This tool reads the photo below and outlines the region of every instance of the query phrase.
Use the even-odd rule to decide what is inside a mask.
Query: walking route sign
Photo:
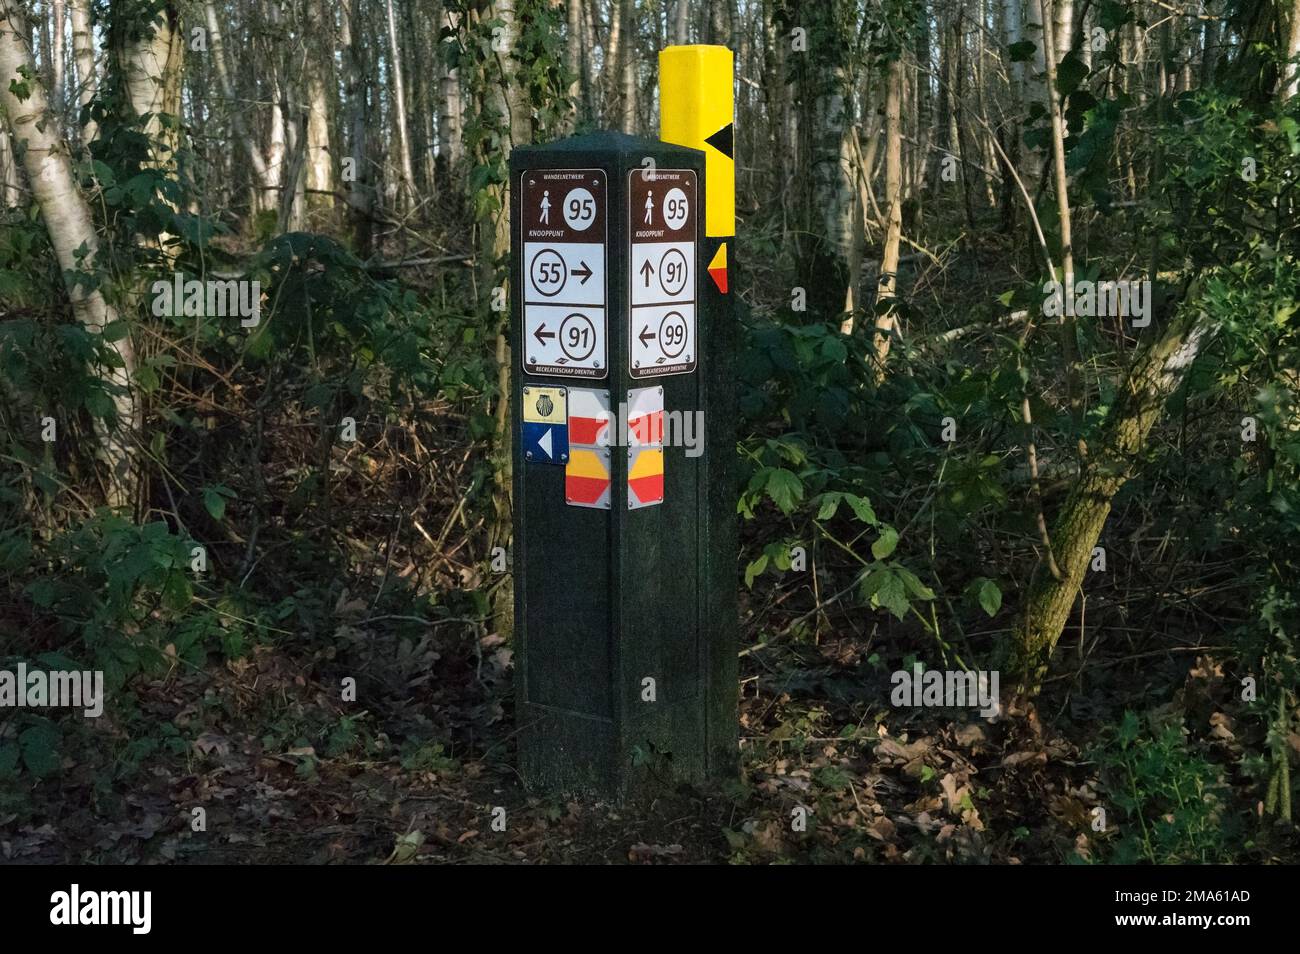
[[[696,172],[689,170],[656,170],[643,168],[629,172],[630,271],[629,350],[631,377],[640,378],[694,371],[698,352],[696,330],[696,228],[698,201]]]
[[[606,289],[605,258],[607,238],[607,182],[605,172],[599,169],[571,169],[562,170],[528,170],[522,176],[524,327],[524,370],[531,374],[598,379],[607,377]]]

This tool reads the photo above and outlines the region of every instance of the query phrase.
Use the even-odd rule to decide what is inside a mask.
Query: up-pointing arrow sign
[[[644,280],[645,287],[649,287],[650,283],[650,279],[654,272],[653,266],[648,260],[643,263],[640,272]]]

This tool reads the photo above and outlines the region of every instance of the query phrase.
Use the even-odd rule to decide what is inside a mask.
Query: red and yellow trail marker
[[[721,293],[726,294],[728,290],[727,243],[723,241],[707,267],[708,273]]]
[[[632,450],[632,456],[629,461],[628,482],[628,496],[629,510],[664,502],[664,469],[663,450],[660,446]]]
[[[565,491],[566,503],[570,505],[600,508],[607,508],[611,481],[608,463],[609,459],[609,449],[585,448],[571,448],[570,456],[565,469]]]

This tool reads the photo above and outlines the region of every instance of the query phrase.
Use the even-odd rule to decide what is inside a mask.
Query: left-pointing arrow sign
[[[650,333],[648,324],[646,324],[638,336],[642,345],[645,346],[648,341],[657,339],[657,333]]]
[[[547,340],[555,338],[555,333],[546,331],[545,323],[542,323],[535,331],[534,336],[542,346],[546,345]]]

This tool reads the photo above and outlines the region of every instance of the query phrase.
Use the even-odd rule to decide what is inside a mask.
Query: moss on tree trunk
[[[1034,572],[1021,617],[1012,634],[1009,658],[1018,696],[1037,694],[1050,657],[1068,621],[1115,496],[1131,475],[1169,396],[1177,389],[1208,335],[1208,324],[1192,306],[1168,322],[1160,337],[1139,355],[1107,417],[1098,446],[1091,450],[1084,470],[1063,507],[1051,531],[1052,549],[1060,570],[1060,578],[1053,576],[1041,562]]]

